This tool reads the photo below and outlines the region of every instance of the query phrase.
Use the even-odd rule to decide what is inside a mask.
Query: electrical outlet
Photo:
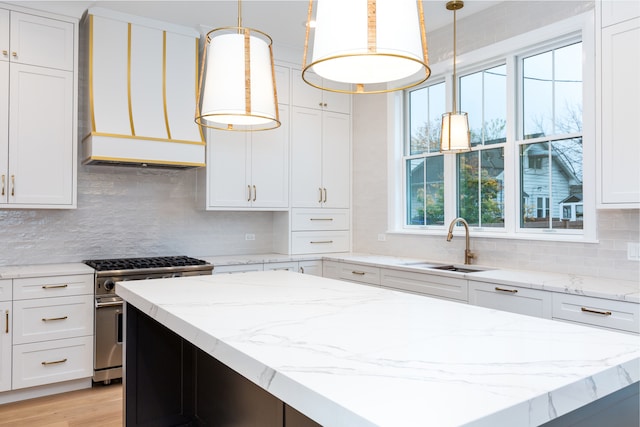
[[[383,233],[379,234],[378,235],[378,241],[386,241],[386,235]]]
[[[639,261],[640,261],[640,243],[636,243],[628,242],[627,245],[627,256],[628,260]]]
[[[245,240],[248,241],[254,241],[255,239],[255,234],[250,233],[246,233],[248,234],[245,234]]]

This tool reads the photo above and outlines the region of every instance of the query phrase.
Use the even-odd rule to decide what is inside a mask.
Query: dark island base
[[[125,422],[127,427],[197,426],[290,427],[316,427],[320,425],[302,414],[204,352],[129,304],[126,305],[125,379]],[[636,383],[545,424],[544,427],[566,427],[570,426],[589,427],[637,427],[640,423],[639,407],[640,383]]]
[[[144,427],[181,426],[312,427],[321,426],[193,345],[132,306],[127,303],[126,314],[125,378],[125,422],[127,427],[137,426]]]

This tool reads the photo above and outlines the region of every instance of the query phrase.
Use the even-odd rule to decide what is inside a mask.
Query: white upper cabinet
[[[640,41],[640,4],[636,2],[604,2],[598,2],[601,6],[600,57],[600,86],[599,95],[602,102],[596,103],[599,114],[598,146],[599,198],[599,206],[605,208],[640,208],[640,169],[637,165],[640,161],[640,134],[637,121],[640,116]]]
[[[246,208],[266,210],[282,210],[288,208],[289,158],[289,108],[280,104],[279,109],[281,126],[273,130],[254,132],[235,132],[210,129],[208,134],[207,169],[207,209],[221,209]]]
[[[2,55],[0,62],[0,208],[76,208],[76,161],[77,117],[76,96],[77,76],[75,70],[77,46],[77,23],[73,19],[68,21],[0,9],[0,48]],[[12,46],[5,46],[8,39]]]
[[[0,61],[8,61],[10,57],[10,39],[9,35],[10,31],[9,28],[10,12],[4,9],[0,9]]]
[[[13,11],[10,14],[10,60],[13,62],[69,71],[74,71],[74,33],[75,25],[71,23]]]
[[[292,117],[292,180],[291,185],[292,207],[314,207],[349,208],[350,204],[350,116],[345,114],[328,112],[306,108],[294,107]]]
[[[347,94],[321,90],[306,83],[302,78],[302,74],[300,70],[293,70],[293,96],[292,105],[323,110],[350,114],[351,108],[351,96]],[[321,83],[323,80],[313,73],[309,73],[309,77],[315,82]],[[344,89],[347,89],[347,84]]]

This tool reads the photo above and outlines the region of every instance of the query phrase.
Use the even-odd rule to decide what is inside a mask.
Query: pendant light
[[[344,93],[381,93],[404,89],[415,86],[427,80],[431,73],[428,62],[426,34],[422,1],[408,0],[317,0],[317,6],[311,63],[307,63],[314,0],[310,0],[309,4],[303,62],[302,78],[306,83],[323,90]],[[322,80],[314,79],[310,72],[317,74]]]
[[[470,133],[467,113],[457,111],[457,99],[456,50],[456,11],[463,8],[464,4],[463,0],[454,0],[448,2],[446,5],[447,10],[452,10],[454,15],[453,26],[453,111],[442,115],[441,140],[441,144],[440,151],[444,153],[455,153],[468,151],[471,149],[470,144]]]
[[[275,79],[272,40],[266,33],[242,26],[241,1],[238,1],[238,25],[234,27],[225,27],[217,28],[207,33],[198,89],[199,95],[195,120],[201,126],[210,128],[237,131],[250,131],[274,129],[280,126]]]

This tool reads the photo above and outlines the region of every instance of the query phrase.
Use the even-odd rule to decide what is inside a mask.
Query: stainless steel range
[[[108,383],[112,380],[122,377],[122,352],[123,330],[122,320],[123,308],[123,300],[115,294],[115,282],[120,281],[204,275],[212,275],[213,265],[205,261],[185,256],[170,256],[166,257],[132,258],[89,260],[83,262],[95,269],[95,311],[94,334],[94,368],[93,381]]]

